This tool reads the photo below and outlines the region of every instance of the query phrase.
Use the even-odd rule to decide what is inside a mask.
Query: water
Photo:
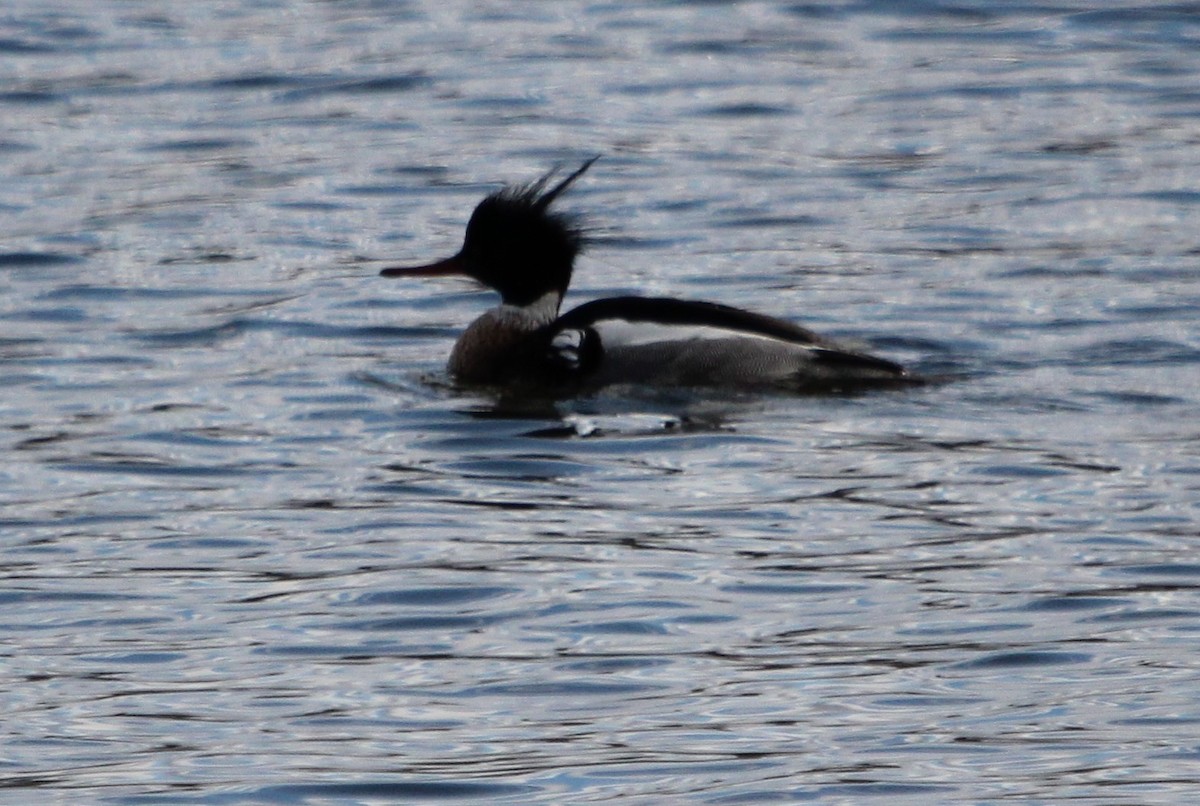
[[[978,802],[1184,803],[1200,783],[1197,530],[1200,493],[1200,240],[1200,19],[1193,6],[1060,3],[135,3],[13,2],[0,15],[0,270],[2,635],[3,802],[189,803]],[[497,400],[450,386],[441,369],[456,331],[492,299],[463,283],[383,281],[380,266],[433,259],[456,249],[466,215],[485,191],[602,153],[565,205],[586,214],[597,243],[579,266],[573,300],[633,291],[714,299],[788,317],[952,381],[919,391],[836,398],[610,394],[551,407]]]

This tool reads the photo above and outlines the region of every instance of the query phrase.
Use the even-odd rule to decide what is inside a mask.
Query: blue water
[[[1192,4],[850,2],[840,3],[163,3],[13,1],[0,12],[0,370],[0,628],[0,801],[16,803],[787,803],[1186,803],[1200,790],[1200,53],[1200,16]],[[467,283],[384,281],[380,266],[431,260],[457,249],[465,217],[483,193],[601,153],[564,205],[584,215],[596,243],[579,264],[572,301],[632,292],[713,299],[787,317],[949,381],[925,389],[846,398],[612,393],[546,407],[455,388],[442,370],[456,332],[494,300]]]

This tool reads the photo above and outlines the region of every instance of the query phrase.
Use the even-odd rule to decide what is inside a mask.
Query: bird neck
[[[520,345],[528,335],[549,324],[557,318],[562,296],[559,291],[551,291],[526,306],[502,304],[486,312],[469,325],[454,345],[447,369],[461,381],[488,382],[504,380],[504,375],[512,370],[511,362],[521,355]]]
[[[533,323],[535,328],[548,324],[557,318],[563,297],[563,292],[556,290],[549,290],[533,301],[524,305],[517,305],[509,303],[502,303],[495,311],[499,312],[501,316],[510,317],[516,320]]]

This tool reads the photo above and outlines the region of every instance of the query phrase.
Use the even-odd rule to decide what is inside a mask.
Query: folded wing
[[[794,323],[716,303],[650,297],[616,297],[589,302],[570,311],[534,334],[532,348],[544,360],[548,375],[571,378],[575,383],[600,386],[619,383],[695,386],[775,386],[796,389],[838,389],[911,381],[904,368],[893,362],[840,346]]]

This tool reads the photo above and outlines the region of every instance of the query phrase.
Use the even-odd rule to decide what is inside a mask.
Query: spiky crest
[[[497,290],[505,303],[521,306],[528,305],[552,291],[562,295],[569,285],[575,259],[582,250],[585,240],[578,218],[570,214],[550,210],[550,205],[599,158],[594,156],[547,191],[546,186],[558,171],[553,170],[530,184],[505,188],[487,197],[477,205],[468,223],[460,255],[470,275]]]

